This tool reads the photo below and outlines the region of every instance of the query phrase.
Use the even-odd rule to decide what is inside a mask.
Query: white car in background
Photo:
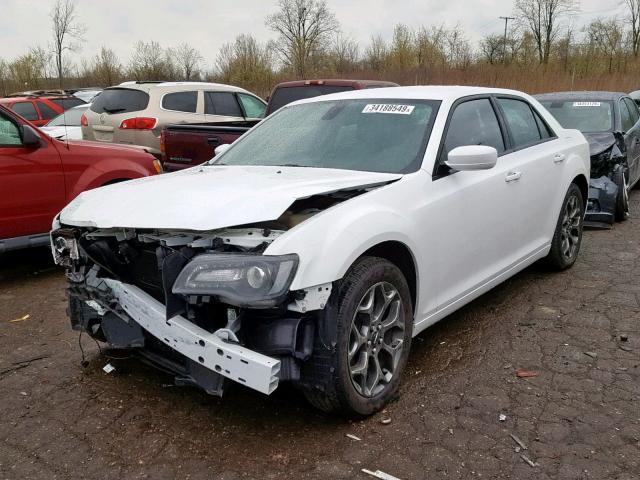
[[[559,270],[575,263],[580,247],[590,165],[588,143],[578,130],[565,130],[534,98],[516,91],[466,87],[401,87],[334,94],[295,102],[274,113],[207,164],[171,174],[131,181],[85,192],[67,206],[55,220],[52,241],[55,262],[68,267],[71,325],[111,345],[128,348],[176,374],[176,383],[197,385],[220,396],[229,379],[268,394],[282,381],[293,381],[317,408],[360,416],[379,410],[396,394],[413,336],[541,258]]]
[[[60,140],[82,140],[81,118],[90,106],[90,104],[85,104],[74,107],[66,111],[54,118],[44,126],[39,129],[51,137]]]

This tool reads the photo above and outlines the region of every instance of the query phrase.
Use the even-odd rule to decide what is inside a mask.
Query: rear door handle
[[[566,157],[565,154],[560,153],[555,155],[554,154],[553,161],[554,159],[554,163],[560,163],[564,161]]]
[[[511,182],[516,181],[520,179],[522,174],[518,171],[514,171],[510,172],[506,175],[505,180],[507,182]]]

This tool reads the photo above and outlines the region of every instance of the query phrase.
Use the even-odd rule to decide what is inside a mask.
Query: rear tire
[[[302,389],[309,402],[315,407],[326,412],[340,413],[352,417],[361,417],[373,414],[379,410],[395,396],[408,358],[412,337],[413,315],[411,297],[407,282],[399,268],[385,259],[376,257],[363,257],[355,263],[334,289],[329,303],[319,319],[318,331],[314,353],[303,367]]]
[[[629,214],[628,182],[624,173],[624,167],[620,165],[614,172],[612,176],[612,180],[618,188],[618,193],[616,199],[615,221],[620,222],[626,220]]]
[[[575,262],[577,258],[581,244],[582,238],[585,208],[582,194],[579,188],[576,184],[571,184],[564,199],[552,241],[551,249],[546,259],[547,264],[553,268],[559,270],[564,270],[572,266]]]

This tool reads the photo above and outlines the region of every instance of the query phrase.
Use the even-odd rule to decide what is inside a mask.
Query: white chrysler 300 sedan
[[[574,264],[580,248],[590,166],[588,145],[580,132],[564,129],[534,98],[516,91],[463,87],[407,87],[348,92],[300,101],[280,109],[207,164],[181,172],[108,186],[81,194],[56,217],[51,236],[55,261],[67,269],[72,327],[114,347],[127,348],[175,376],[175,383],[198,386],[220,396],[229,379],[269,395],[281,381],[293,381],[316,408],[359,416],[376,412],[397,392],[413,336],[540,258],[559,270]]]

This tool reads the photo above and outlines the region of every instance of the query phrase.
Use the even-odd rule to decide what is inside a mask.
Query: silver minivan
[[[117,86],[108,88],[97,96],[82,118],[82,135],[84,140],[90,140],[144,146],[153,155],[160,155],[160,137],[162,128],[169,124],[186,124],[258,120],[264,117],[267,104],[257,96],[241,88],[222,84],[198,82],[125,82]]]

